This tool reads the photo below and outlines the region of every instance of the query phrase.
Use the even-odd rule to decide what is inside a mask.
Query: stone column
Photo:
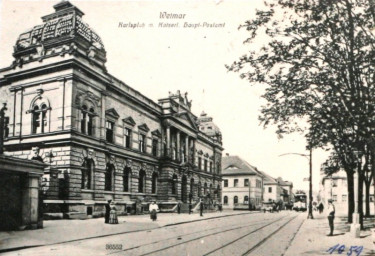
[[[180,131],[177,131],[176,134],[176,148],[177,146],[176,151],[176,160],[179,161],[181,160],[180,149]]]
[[[167,157],[171,157],[171,139],[170,130],[170,126],[167,126],[166,129],[166,143],[167,151],[166,149],[167,155]]]
[[[188,162],[189,162],[189,137],[190,136],[186,135],[185,140],[185,161]]]
[[[27,226],[32,229],[36,229],[38,226],[38,222],[39,202],[39,176],[29,175],[25,177],[22,190],[22,225]]]
[[[107,139],[106,138],[106,121],[105,117],[106,105],[106,98],[107,94],[104,92],[102,92],[101,109],[101,114],[100,121],[101,119],[100,130],[100,138],[103,140]]]
[[[193,149],[192,156],[192,163],[195,164],[196,162],[195,157],[196,153],[195,140],[194,138],[192,141],[192,151]]]

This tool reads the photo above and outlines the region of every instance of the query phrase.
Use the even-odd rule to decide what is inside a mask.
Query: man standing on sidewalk
[[[200,205],[200,216],[203,216],[203,211],[204,207],[203,200],[201,200]]]
[[[330,231],[330,232],[328,236],[332,236],[333,235],[334,227],[335,208],[335,206],[333,204],[332,198],[328,200],[327,215],[329,223]]]

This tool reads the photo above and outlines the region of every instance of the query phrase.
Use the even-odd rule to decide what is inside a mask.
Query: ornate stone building
[[[163,209],[171,208],[178,199],[186,203],[191,196],[193,201],[197,201],[198,197],[207,197],[214,200],[221,200],[221,169],[222,141],[220,130],[212,123],[212,119],[205,114],[198,118],[191,111],[191,104],[186,95],[178,92],[160,100],[156,103],[108,73],[105,66],[106,60],[106,51],[100,37],[82,20],[83,12],[69,2],[65,1],[54,5],[55,12],[42,17],[43,23],[34,27],[20,35],[14,47],[14,61],[12,65],[0,70],[0,92],[1,102],[6,102],[8,107],[6,127],[5,154],[21,158],[30,158],[30,149],[36,146],[40,147],[40,154],[51,167],[45,170],[43,181],[45,194],[44,202],[48,213],[70,217],[98,216],[102,215],[104,203],[113,198],[121,212],[132,211],[134,202],[156,200],[160,203]]]

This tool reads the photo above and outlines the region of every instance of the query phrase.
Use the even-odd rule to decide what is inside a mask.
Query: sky
[[[188,97],[192,102],[192,112],[198,116],[203,111],[214,118],[215,124],[219,126],[223,135],[224,154],[237,155],[259,169],[276,178],[280,177],[294,183],[294,188],[308,190],[308,182],[302,180],[309,176],[309,161],[305,157],[289,153],[308,154],[304,137],[299,134],[288,135],[279,141],[275,132],[275,127],[262,128],[258,120],[261,107],[265,102],[261,97],[263,89],[261,85],[252,85],[240,78],[238,73],[228,72],[225,67],[249,51],[250,47],[257,47],[265,42],[262,38],[254,45],[242,44],[248,35],[244,29],[238,30],[239,25],[249,19],[254,18],[256,8],[262,8],[262,1],[257,0],[245,1],[119,1],[77,1],[70,1],[84,12],[83,20],[98,33],[102,40],[107,53],[107,70],[116,77],[154,101],[168,96],[168,92],[188,92]],[[59,1],[30,1],[0,0],[0,68],[9,66],[13,60],[12,54],[15,43],[20,34],[33,26],[43,24],[40,17],[54,12],[53,5]],[[313,191],[319,191],[319,170],[328,155],[324,150],[313,150]],[[181,14],[182,19],[167,19],[160,16],[164,13]],[[159,27],[160,22],[172,24],[178,23],[178,27]],[[219,27],[203,27],[205,22]],[[140,25],[130,27],[123,24]],[[201,27],[193,26],[200,23]]]

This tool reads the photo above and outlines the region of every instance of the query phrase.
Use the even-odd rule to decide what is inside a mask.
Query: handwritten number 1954
[[[361,253],[363,249],[363,246],[351,246],[346,254],[347,256],[351,256],[354,253],[356,253],[356,256],[360,256]],[[332,254],[336,249],[338,254],[342,254],[345,250],[345,245],[342,245],[338,244],[328,249],[327,252],[329,252],[329,254]]]

